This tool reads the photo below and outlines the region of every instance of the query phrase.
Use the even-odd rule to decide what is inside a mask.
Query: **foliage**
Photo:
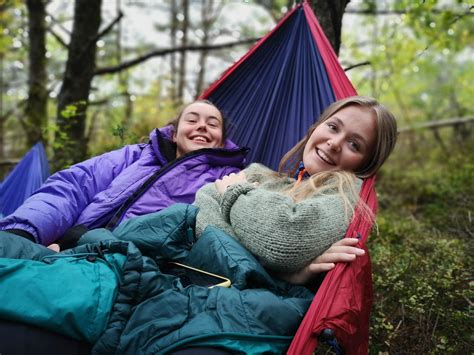
[[[379,234],[371,237],[370,248],[372,253],[375,299],[372,316],[370,352],[374,354],[382,353],[399,354],[416,353],[420,354],[439,353],[445,354],[470,353],[474,350],[472,339],[472,313],[473,285],[470,267],[473,263],[472,245],[472,213],[474,209],[474,157],[466,153],[474,148],[473,136],[462,145],[453,140],[449,145],[449,159],[445,159],[444,152],[434,138],[427,139],[423,146],[425,159],[422,163],[411,161],[410,146],[403,143],[410,137],[403,137],[395,154],[380,176],[378,189],[380,205],[378,220]],[[450,136],[453,132],[443,132],[444,138]]]
[[[88,131],[93,132],[89,143],[90,155],[96,155],[113,149],[117,149],[126,144],[133,144],[139,142],[147,142],[149,134],[154,128],[163,126],[177,116],[174,104],[171,100],[164,98],[157,101],[157,97],[161,90],[159,82],[154,87],[149,94],[140,96],[133,99],[133,121],[126,125],[124,124],[123,113],[123,109],[119,104],[115,109],[110,110],[106,113],[107,117],[100,117],[105,114],[100,110],[96,110],[98,117],[92,112],[90,125],[97,125],[96,129],[91,131],[90,126]]]
[[[474,90],[470,83],[474,78],[471,60],[474,50],[472,43],[474,28],[469,7],[466,3],[433,1],[396,1],[388,2],[392,7],[379,5],[378,10],[392,11],[394,13],[383,17],[373,16],[361,21],[371,35],[353,36],[352,32],[345,33],[343,42],[347,50],[342,52],[343,58],[349,58],[352,64],[359,62],[370,62],[370,66],[362,66],[348,72],[359,92],[379,98],[397,113],[403,126],[410,125],[416,122],[462,116],[472,114],[473,108],[471,101]]]

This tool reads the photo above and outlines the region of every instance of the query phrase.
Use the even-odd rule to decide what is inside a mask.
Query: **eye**
[[[215,128],[219,128],[220,124],[219,126],[219,121],[218,121],[214,119],[210,120],[207,123],[210,127]]]
[[[330,130],[337,131],[337,125],[335,123],[331,122],[327,122],[326,124]]]
[[[349,143],[350,149],[356,152],[359,152],[360,150],[360,144],[356,141],[349,141]]]

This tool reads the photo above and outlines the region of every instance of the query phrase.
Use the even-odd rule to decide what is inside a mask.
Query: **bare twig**
[[[371,65],[371,62],[370,61],[366,61],[364,62],[363,62],[351,65],[345,68],[344,69],[345,73],[346,72],[352,69],[363,66],[370,65]]]
[[[3,159],[5,160],[0,160],[0,166],[5,166],[14,165],[18,163],[21,159]]]
[[[459,124],[470,123],[474,122],[474,117],[460,117],[458,118],[452,118],[426,122],[416,124],[411,126],[398,129],[398,132],[401,133],[419,130],[424,129],[435,129],[443,127],[452,126]]]
[[[50,13],[48,11],[47,15],[51,18],[51,22],[58,26],[63,31],[69,35],[71,35],[71,32],[59,21]]]
[[[120,10],[116,18],[105,28],[100,32],[97,35],[92,42],[95,43],[96,43],[98,39],[104,36],[109,32],[111,31],[115,24],[119,22],[124,15],[123,14]]]
[[[401,15],[410,13],[412,11],[408,9],[398,10],[370,10],[352,9],[348,9],[344,12],[348,14],[363,15],[372,15],[376,16],[381,15]],[[470,6],[468,10],[462,13],[458,13],[457,16],[474,15],[471,11],[474,7],[474,6]],[[430,13],[437,14],[443,14],[447,11],[440,9],[430,9]]]
[[[47,30],[50,34],[52,34],[55,39],[65,48],[68,49],[68,44],[50,27],[48,27]]]
[[[151,52],[144,55],[128,61],[124,62],[119,65],[111,67],[98,68],[95,72],[94,75],[112,74],[129,68],[139,64],[145,61],[154,57],[164,56],[172,53],[189,51],[216,50],[233,47],[239,45],[255,43],[260,38],[252,38],[239,41],[222,43],[223,44],[211,45],[192,45],[174,48],[169,48],[157,50]]]

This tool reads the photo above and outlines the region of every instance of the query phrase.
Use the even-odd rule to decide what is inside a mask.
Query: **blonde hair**
[[[363,201],[359,199],[359,192],[355,184],[357,178],[352,172],[342,171],[324,171],[313,175],[301,182],[297,182],[283,193],[291,197],[296,203],[310,197],[317,195],[332,194],[339,194],[344,207],[344,212],[348,222],[354,214],[355,208],[359,208],[364,218],[371,222],[374,222],[374,215],[370,209]]]
[[[393,150],[396,142],[397,134],[397,128],[395,116],[374,98],[361,96],[353,96],[335,102],[329,106],[321,115],[319,119],[309,128],[305,137],[301,140],[289,151],[284,155],[279,165],[279,171],[288,173],[291,177],[296,171],[300,162],[302,161],[304,149],[311,135],[316,128],[335,114],[342,109],[349,106],[357,106],[368,109],[374,113],[376,124],[376,134],[374,147],[370,150],[369,155],[364,161],[363,165],[353,172],[359,177],[364,178],[374,175],[386,160]]]

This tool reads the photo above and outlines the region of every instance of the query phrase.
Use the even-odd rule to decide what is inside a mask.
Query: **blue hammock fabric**
[[[9,215],[13,212],[31,195],[40,187],[50,174],[48,160],[42,143],[37,143],[22,159],[13,170],[0,185],[0,217]]]
[[[260,162],[276,170],[283,155],[300,140],[326,107],[336,100],[319,48],[313,38],[302,7],[285,20],[281,20],[281,25],[260,41],[256,48],[238,63],[232,73],[201,96],[210,100],[220,108],[229,119],[230,125],[228,129],[229,137],[240,146],[246,146],[251,148],[248,158],[251,162]]]
[[[274,29],[259,41],[199,97],[213,101],[230,119],[229,136],[237,145],[251,147],[250,162],[260,162],[276,170],[282,156],[301,139],[323,110],[334,101],[356,95],[356,91],[346,75],[307,0],[302,0],[278,24]],[[373,298],[371,270],[369,254],[365,244],[371,229],[370,223],[365,223],[361,211],[357,209],[346,236],[361,236],[358,246],[365,249],[366,254],[350,264],[340,263],[326,275],[288,350],[289,355],[313,354],[321,336],[328,330],[335,334],[334,352],[344,350],[346,354],[368,354],[370,312]],[[374,176],[364,180],[361,190],[361,198],[375,214],[377,205]]]

